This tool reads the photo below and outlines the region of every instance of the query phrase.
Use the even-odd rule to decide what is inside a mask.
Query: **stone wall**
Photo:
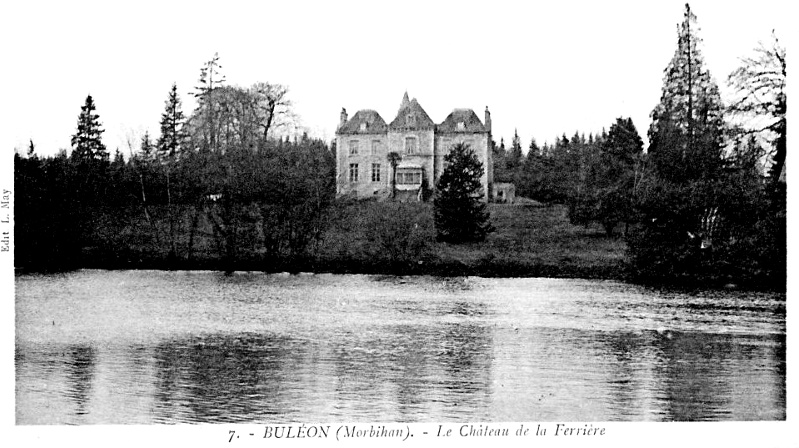
[[[389,146],[389,151],[396,151],[402,158],[402,164],[411,164],[419,166],[423,168],[425,177],[431,189],[434,185],[433,170],[434,138],[434,134],[433,130],[404,130],[400,131],[390,130],[388,134]],[[415,137],[417,140],[417,152],[414,154],[407,154],[405,146],[405,141],[407,137]]]
[[[368,197],[376,195],[384,195],[390,188],[391,168],[387,160],[388,146],[388,136],[384,133],[360,133],[337,135],[337,194],[341,195],[354,194],[360,197]],[[353,183],[350,179],[350,164],[358,164],[358,181]],[[372,181],[372,163],[380,164],[380,181]],[[358,154],[350,154],[350,146],[353,141],[358,141]]]

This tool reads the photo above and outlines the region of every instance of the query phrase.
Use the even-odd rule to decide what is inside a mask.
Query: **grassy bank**
[[[623,274],[622,263],[625,246],[622,238],[607,238],[600,228],[585,228],[569,224],[565,206],[546,207],[493,205],[489,206],[495,231],[483,242],[457,245],[435,242],[431,204],[392,204],[364,203],[349,206],[336,220],[326,236],[318,260],[327,265],[325,270],[335,270],[334,263],[341,262],[351,272],[371,272],[428,273],[440,275],[475,275],[497,277],[539,276],[552,277],[621,278]],[[409,239],[408,249],[399,248],[391,254],[392,244],[403,238]],[[392,241],[384,241],[373,234],[390,234]],[[425,242],[422,248],[412,246],[418,239]],[[391,225],[391,220],[395,220],[397,225]]]
[[[151,208],[148,221],[140,209],[95,209],[90,238],[64,268],[141,269],[190,269],[276,271],[306,271],[339,273],[469,275],[496,277],[532,276],[590,278],[622,278],[625,245],[621,237],[607,238],[600,227],[586,228],[569,224],[564,206],[524,206],[490,205],[490,211],[495,231],[483,242],[458,245],[435,242],[432,205],[366,202],[341,202],[334,205],[327,218],[327,229],[307,253],[288,257],[270,256],[257,242],[257,231],[244,241],[235,260],[225,260],[210,221],[204,213],[199,214],[193,237],[191,229],[195,211],[188,206],[177,213],[176,236],[177,257],[169,257],[169,229],[166,209]],[[21,266],[25,269],[42,270],[36,266]]]

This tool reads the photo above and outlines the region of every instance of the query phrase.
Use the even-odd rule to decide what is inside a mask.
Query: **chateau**
[[[399,157],[396,163],[396,186],[397,198],[401,200],[421,200],[423,187],[433,190],[444,168],[444,157],[456,143],[465,143],[474,151],[484,167],[484,173],[481,179],[484,199],[488,201],[493,181],[493,165],[490,147],[491,141],[491,118],[487,107],[485,111],[485,123],[481,122],[476,113],[471,109],[455,109],[439,124],[435,124],[415,98],[410,101],[406,91],[395,119],[389,124],[374,110],[360,110],[349,119],[345,109],[342,110],[336,134],[337,156],[337,195],[390,197],[392,185],[392,167],[388,153],[396,153]]]

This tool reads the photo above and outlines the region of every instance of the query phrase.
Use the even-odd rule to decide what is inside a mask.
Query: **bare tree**
[[[144,177],[144,173],[149,167],[149,159],[139,154],[134,153],[134,142],[137,138],[136,133],[130,129],[126,134],[126,143],[128,147],[130,155],[130,163],[134,166],[139,178],[140,188],[140,196],[138,196],[141,202],[145,218],[153,233],[157,246],[160,246],[160,239],[158,230],[150,214],[146,195]],[[147,150],[148,138],[142,137],[140,140],[142,144],[139,149],[140,154],[143,150]]]
[[[258,124],[262,131],[262,137],[265,141],[268,136],[269,131],[275,127],[282,126],[294,121],[295,118],[291,110],[291,102],[287,99],[288,93],[288,88],[282,85],[263,82],[259,82],[252,85],[249,90],[255,103],[255,108]]]
[[[758,135],[767,142],[771,149],[767,155],[771,162],[770,175],[773,184],[779,181],[784,169],[786,153],[786,135],[787,127],[786,116],[787,106],[786,83],[786,50],[780,43],[775,33],[772,31],[772,39],[767,45],[762,42],[754,50],[754,55],[741,59],[742,65],[729,75],[728,84],[735,89],[735,98],[728,109],[740,134],[747,135]]]

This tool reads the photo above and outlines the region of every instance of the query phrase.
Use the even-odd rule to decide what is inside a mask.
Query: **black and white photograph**
[[[796,393],[789,384],[788,296],[795,286],[789,275],[787,159],[787,51],[795,25],[789,1],[398,1],[160,1],[112,2],[79,0],[10,2],[1,7],[4,99],[0,112],[0,258],[4,307],[2,419],[10,446],[194,445],[199,446],[383,445],[644,446],[799,446],[791,429]]]

